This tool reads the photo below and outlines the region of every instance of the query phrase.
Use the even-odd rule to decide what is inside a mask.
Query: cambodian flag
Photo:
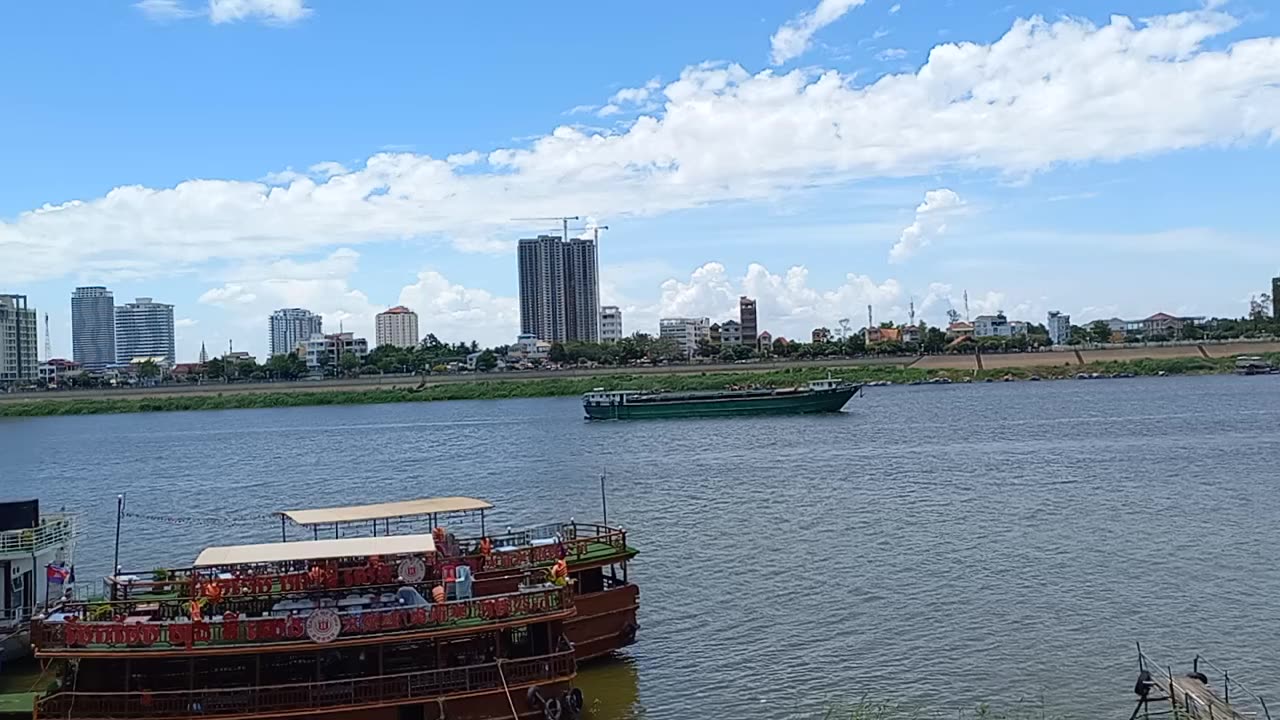
[[[51,564],[47,566],[47,579],[50,584],[62,584],[68,581],[71,575],[71,570],[60,564],[57,565]]]

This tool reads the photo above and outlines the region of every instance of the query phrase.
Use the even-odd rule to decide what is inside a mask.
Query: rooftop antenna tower
[[[912,298],[910,302],[909,309],[909,325],[915,326],[915,319],[916,315],[914,305],[914,299]]]
[[[50,331],[49,326],[49,316],[47,312],[44,315],[44,353],[46,362],[52,358],[52,348]]]
[[[963,295],[964,299],[965,314],[965,318],[966,322],[972,322],[970,314],[969,301],[967,290],[965,290]]]
[[[840,339],[844,340],[848,338],[850,333],[850,318],[842,318],[838,321],[840,326]]]

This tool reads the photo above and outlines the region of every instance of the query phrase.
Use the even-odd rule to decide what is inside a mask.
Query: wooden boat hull
[[[601,592],[579,595],[574,599],[579,613],[565,623],[565,635],[574,646],[576,658],[580,662],[601,658],[634,643],[639,629],[637,614],[639,607],[639,587],[631,584]]]
[[[855,386],[833,390],[771,395],[737,396],[730,393],[720,396],[712,395],[704,398],[660,400],[609,405],[584,403],[586,417],[593,420],[614,419],[642,419],[750,415],[834,413],[841,411],[859,389]]]

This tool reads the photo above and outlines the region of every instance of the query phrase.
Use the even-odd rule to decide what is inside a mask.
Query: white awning
[[[332,559],[356,557],[410,555],[436,552],[432,536],[426,534],[325,540],[211,547],[204,550],[195,561],[194,567],[222,567],[251,564]]]
[[[494,506],[487,501],[466,497],[443,497],[368,505],[318,509],[309,509],[285,511],[277,514],[288,518],[297,524],[306,526],[326,524],[364,522],[386,519],[466,512],[490,509]]]

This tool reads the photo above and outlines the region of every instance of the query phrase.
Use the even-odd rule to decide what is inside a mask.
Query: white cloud
[[[895,263],[904,261],[929,244],[934,238],[943,234],[946,230],[946,220],[951,213],[964,205],[964,201],[953,191],[945,188],[926,192],[924,201],[917,207],[914,222],[903,230],[898,240],[890,250],[890,261]]]
[[[454,283],[435,270],[424,270],[417,275],[417,282],[402,288],[398,303],[411,308],[419,314],[421,331],[424,335],[429,332],[446,342],[468,341],[474,339],[486,346],[503,345],[513,343],[520,328],[518,299],[512,297],[496,296],[484,290],[470,289]]]
[[[197,320],[189,318],[180,318],[175,321],[175,328],[184,328],[193,327],[199,324]]]
[[[135,3],[134,7],[141,11],[150,19],[158,22],[162,22],[185,19],[200,16],[200,12],[188,8],[178,0],[141,0]]]
[[[213,24],[219,24],[254,19],[273,24],[284,25],[304,19],[312,12],[302,0],[207,0],[207,5],[199,8],[191,6],[180,0],[140,0],[133,5],[153,20],[162,22],[200,17],[207,17]]]
[[[876,57],[882,61],[900,60],[904,58],[908,55],[908,51],[901,48],[889,48],[878,53]]]
[[[772,199],[787,191],[872,178],[925,176],[959,169],[1027,176],[1060,163],[1109,162],[1182,149],[1280,140],[1280,39],[1259,36],[1207,51],[1203,43],[1235,27],[1237,20],[1221,12],[1193,11],[1135,22],[1120,16],[1101,28],[1079,19],[1017,21],[1005,36],[991,44],[939,44],[918,71],[884,76],[868,86],[835,71],[750,74],[738,65],[706,63],[687,68],[676,81],[648,91],[664,106],[608,132],[561,127],[522,146],[455,153],[444,160],[413,153],[378,153],[348,172],[330,176],[278,175],[273,181],[191,180],[170,188],[119,186],[103,197],[44,206],[0,223],[0,256],[27,258],[24,263],[0,263],[0,286],[92,271],[139,277],[192,270],[211,260],[247,261],[387,240],[452,243],[457,250],[474,251],[515,235],[505,218],[545,215],[549,206],[578,208],[609,219],[622,214],[651,215],[723,201]]]
[[[210,21],[216,24],[255,19],[277,24],[286,24],[296,22],[305,18],[312,12],[301,0],[208,0]]]
[[[336,175],[341,175],[350,172],[347,168],[340,163],[331,161],[317,163],[312,165],[308,169],[311,174],[320,176],[324,178],[330,178]]]
[[[820,30],[838,20],[851,10],[865,4],[865,0],[821,0],[813,11],[803,12],[780,27],[771,38],[771,57],[773,65],[780,65],[803,54],[809,49],[813,36]]]
[[[889,14],[897,14],[901,9],[901,3],[896,3],[889,8]]]

